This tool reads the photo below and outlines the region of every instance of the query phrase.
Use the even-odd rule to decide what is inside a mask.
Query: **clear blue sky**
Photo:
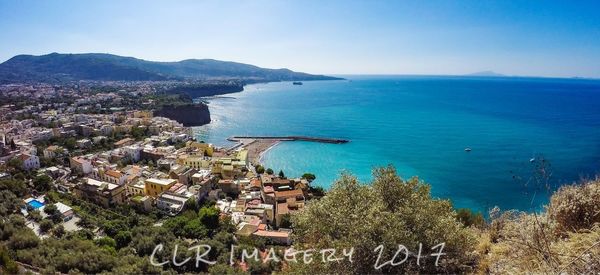
[[[341,74],[462,74],[486,70],[512,75],[600,77],[600,1],[359,1],[259,1],[80,1],[22,1],[0,0],[0,62],[18,54],[29,54],[103,52],[161,61],[171,61],[192,58],[210,58],[248,63],[271,68],[287,67],[294,70],[316,73]]]

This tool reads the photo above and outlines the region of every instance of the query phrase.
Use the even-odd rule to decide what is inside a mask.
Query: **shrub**
[[[547,211],[551,219],[557,222],[561,231],[565,232],[592,228],[596,223],[600,223],[600,180],[594,181],[579,185],[570,185],[561,187],[556,193],[552,195]]]
[[[461,223],[467,227],[472,226],[479,227],[477,228],[481,228],[486,225],[485,224],[485,220],[480,212],[476,213],[473,212],[469,209],[465,208],[461,208],[456,211],[457,213],[457,218]]]
[[[40,222],[39,227],[41,232],[45,233],[51,230],[54,225],[55,224],[51,221],[53,220],[45,219]]]
[[[375,273],[455,273],[466,272],[474,263],[475,240],[471,230],[456,220],[454,212],[449,201],[430,198],[430,186],[415,178],[405,181],[398,176],[394,168],[388,167],[375,170],[372,185],[361,185],[355,177],[344,174],[333,186],[326,196],[309,204],[300,212],[292,215],[294,238],[299,244],[298,249],[311,249],[337,248],[339,252],[344,248],[354,248],[353,262],[345,261],[323,263],[319,260],[307,265],[303,263],[293,265],[292,270],[297,269],[302,273],[366,274]],[[433,257],[423,257],[418,265],[414,256],[402,264],[394,266],[388,265],[379,270],[373,269],[379,255],[373,250],[380,245],[384,245],[380,263],[392,259],[399,245],[404,245],[410,252],[417,253],[422,243],[423,254],[431,255],[430,248],[445,242],[444,252],[448,254],[441,258],[437,267]]]

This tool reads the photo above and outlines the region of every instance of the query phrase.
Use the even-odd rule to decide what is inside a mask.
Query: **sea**
[[[198,139],[220,146],[231,146],[226,137],[237,135],[295,135],[349,139],[347,144],[329,144],[297,141],[280,143],[263,154],[262,163],[277,172],[281,169],[289,178],[312,172],[317,176],[314,185],[329,189],[342,173],[352,174],[365,184],[372,181],[372,168],[393,165],[404,180],[415,176],[431,185],[431,195],[436,198],[449,199],[456,208],[467,208],[485,213],[494,207],[527,211],[539,210],[548,202],[549,194],[560,186],[594,178],[600,171],[600,81],[584,79],[434,76],[343,76],[345,80],[305,81],[302,86],[284,82],[248,85],[242,92],[201,99],[208,102],[212,123],[194,129]]]

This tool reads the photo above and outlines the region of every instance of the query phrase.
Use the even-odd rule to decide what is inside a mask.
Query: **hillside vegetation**
[[[250,82],[288,81],[305,80],[329,80],[338,78],[320,75],[315,75],[292,71],[288,69],[267,69],[247,64],[209,59],[191,59],[175,62],[157,62],[108,54],[89,53],[85,54],[65,54],[54,53],[46,55],[37,56],[29,55],[19,55],[12,58],[0,65],[0,83],[44,82],[53,83],[57,82],[86,80],[101,81],[155,81],[197,79],[238,79]]]

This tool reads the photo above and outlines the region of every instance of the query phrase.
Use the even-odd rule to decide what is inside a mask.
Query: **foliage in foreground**
[[[526,213],[510,211],[500,214],[491,213],[494,218],[489,229],[481,232],[478,250],[482,256],[479,265],[480,272],[489,273],[510,273],[517,274],[521,273],[576,274],[600,274],[600,180],[577,185],[563,186],[556,192],[552,196],[545,212],[539,213]]]
[[[469,266],[473,266],[475,241],[472,231],[457,220],[456,215],[449,201],[434,199],[430,196],[430,186],[415,178],[405,181],[398,176],[393,167],[375,169],[373,182],[369,185],[361,185],[354,176],[344,175],[335,184],[325,197],[308,205],[305,209],[292,217],[295,233],[295,240],[300,249],[319,249],[336,248],[339,254],[344,249],[355,248],[352,260],[324,262],[319,260],[307,265],[303,263],[292,265],[289,271],[301,273],[333,273],[340,274],[401,273],[412,272],[430,273],[449,272],[453,273],[469,271]],[[375,270],[374,266],[378,258],[378,251],[374,249],[380,245],[384,247],[379,263],[393,259],[399,245],[403,245],[411,252],[416,254],[419,250],[419,243],[422,243],[422,256],[427,256],[417,261],[416,256],[412,253],[404,263],[394,266],[390,264]],[[430,249],[441,243],[446,243],[443,252],[447,254],[441,257],[437,267],[435,259],[429,254],[439,251]],[[405,253],[401,252],[395,262],[402,261]]]

